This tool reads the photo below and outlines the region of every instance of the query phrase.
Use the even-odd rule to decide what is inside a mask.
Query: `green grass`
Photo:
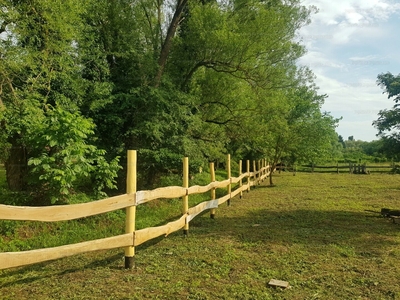
[[[287,171],[274,176],[276,186],[272,188],[262,185],[245,194],[243,199],[236,198],[231,201],[231,206],[221,205],[213,221],[206,213],[191,220],[188,238],[179,232],[147,242],[136,249],[136,267],[132,270],[124,270],[123,249],[94,252],[30,266],[0,271],[0,299],[264,299],[400,299],[400,288],[398,281],[400,270],[400,225],[365,210],[379,211],[383,207],[400,210],[400,175],[379,174],[363,175],[316,173],[298,173],[296,177]],[[54,231],[55,224],[35,225],[22,225],[9,236],[2,230],[0,248],[3,252],[15,239],[25,244],[29,238],[42,237],[42,243],[49,243],[50,236],[57,236],[64,231],[83,240],[97,236],[108,236],[123,230],[123,212],[68,222],[58,230]],[[165,202],[161,201],[138,212],[138,219],[165,209]],[[269,287],[268,283],[271,278],[288,281],[292,287],[285,290]],[[172,199],[178,214],[181,203]],[[163,222],[157,218],[148,217],[150,222]],[[12,224],[7,225],[12,232]]]

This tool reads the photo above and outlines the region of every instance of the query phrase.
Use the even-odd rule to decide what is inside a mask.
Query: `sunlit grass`
[[[136,248],[136,268],[132,270],[123,269],[123,249],[95,252],[26,267],[0,271],[0,295],[6,299],[84,299],[88,298],[117,299],[399,299],[400,293],[398,282],[400,250],[400,225],[380,216],[380,208],[400,209],[400,175],[383,174],[359,175],[344,173],[299,173],[295,176],[288,172],[275,175],[275,187],[269,188],[266,183],[231,201],[231,206],[224,205],[217,209],[216,218],[212,220],[206,213],[191,220],[187,239],[180,231],[146,243]],[[123,230],[123,211],[106,216],[83,219],[75,223],[66,223],[57,231],[43,227],[32,227],[29,233],[27,225],[9,237],[2,234],[4,248],[13,243],[11,239],[26,241],[23,235],[41,236],[42,242],[49,243],[49,232],[55,236],[63,232],[81,239],[92,238],[88,232],[101,236],[110,235]],[[138,211],[138,216],[165,210],[165,201],[161,201]],[[288,281],[292,288],[284,290],[269,287],[268,283],[271,278]],[[161,212],[157,217],[149,217],[149,223],[164,222]],[[176,206],[175,214],[180,214],[181,200],[176,198],[171,205]]]

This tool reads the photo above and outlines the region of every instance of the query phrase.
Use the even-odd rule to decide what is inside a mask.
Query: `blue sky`
[[[378,111],[385,109],[390,109],[394,103],[386,94],[382,94],[383,90],[376,84],[377,74],[389,72],[395,75],[400,74],[400,0],[303,0],[302,5],[307,6],[316,6],[320,11],[311,17],[312,23],[300,30],[299,37],[308,50],[307,54],[299,60],[299,64],[309,66],[316,76],[316,83],[320,88],[319,93],[329,95],[321,109],[330,112],[333,117],[342,118],[336,131],[346,139],[351,135],[357,140],[371,141],[376,139],[377,130],[372,126],[372,122],[378,118]]]

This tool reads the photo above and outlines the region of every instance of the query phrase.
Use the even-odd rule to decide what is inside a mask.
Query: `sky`
[[[299,36],[308,53],[299,60],[299,64],[307,66],[313,71],[316,77],[315,83],[319,86],[319,93],[329,95],[321,109],[336,118],[343,117],[336,130],[346,141],[350,135],[356,140],[370,141],[380,139],[375,135],[379,132],[373,127],[372,122],[377,119],[380,110],[392,108],[394,104],[393,100],[388,98],[383,89],[376,84],[377,76],[382,73],[390,72],[395,75],[400,74],[400,0],[303,0],[302,4],[307,7],[314,6],[320,11],[311,16],[311,24],[304,27],[299,31]]]

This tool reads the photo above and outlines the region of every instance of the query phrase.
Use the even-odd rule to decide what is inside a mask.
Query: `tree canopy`
[[[378,135],[383,139],[383,148],[386,155],[390,157],[394,157],[399,158],[398,153],[400,153],[400,110],[399,106],[400,96],[400,74],[396,76],[389,72],[377,75],[377,83],[384,91],[383,93],[387,94],[388,98],[393,100],[395,104],[394,104],[392,109],[381,110],[378,115],[378,119],[373,122],[373,124],[378,130]]]
[[[0,133],[1,156],[5,161],[9,186],[14,189],[46,190],[51,194],[67,194],[81,182],[83,175],[91,176],[98,192],[115,186],[119,156],[123,162],[127,149],[139,149],[140,184],[150,186],[160,173],[179,168],[182,155],[191,157],[192,168],[203,166],[209,161],[220,160],[227,151],[237,158],[269,158],[275,161],[287,156],[296,161],[312,160],[327,153],[337,137],[334,132],[337,121],[320,109],[326,95],[319,95],[311,70],[297,66],[297,61],[305,52],[305,48],[294,39],[299,28],[308,24],[314,8],[302,6],[301,1],[253,0],[206,1],[186,0],[167,1],[93,0],[32,0],[26,1],[0,0],[0,53],[2,60],[0,86]]]

